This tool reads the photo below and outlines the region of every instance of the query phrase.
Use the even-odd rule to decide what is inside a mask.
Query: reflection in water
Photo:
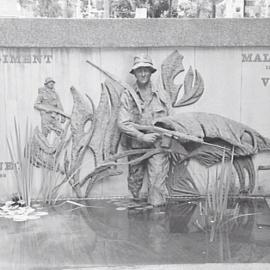
[[[184,202],[170,201],[165,207],[153,209],[142,203],[136,207],[128,208],[133,203],[129,200],[108,201],[102,200],[88,200],[81,203],[87,206],[81,208],[67,203],[47,208],[49,215],[39,220],[25,223],[16,223],[7,219],[1,220],[0,227],[2,231],[0,262],[8,264],[12,263],[18,265],[25,262],[33,268],[42,262],[48,264],[48,268],[53,268],[67,266],[86,267],[90,265],[164,264],[174,264],[216,262],[261,262],[270,263],[270,210],[264,201],[258,201],[232,202],[228,207],[228,212],[233,211],[238,204],[240,217],[224,224],[216,230],[215,236],[212,242],[209,241],[210,237],[209,229],[201,220],[203,216],[202,207],[199,201],[193,202]],[[10,258],[10,254],[15,254],[12,261]],[[255,212],[257,215],[247,215]],[[195,221],[200,221],[200,227]]]
[[[190,203],[173,204],[168,207],[168,211],[170,228],[170,232],[173,233],[186,233],[190,232],[192,224],[191,226],[190,222],[195,212],[197,215],[196,211],[197,205],[198,204],[189,202]]]
[[[164,208],[150,209],[142,205],[136,208],[128,209],[129,201],[120,201],[116,203],[111,201],[86,201],[87,205],[96,206],[100,208],[84,208],[76,211],[76,215],[84,220],[94,237],[90,237],[88,241],[92,241],[91,248],[88,252],[91,257],[91,263],[98,264],[150,264],[185,263],[226,262],[256,262],[263,258],[266,262],[270,261],[267,257],[270,253],[270,244],[265,249],[265,244],[258,238],[263,231],[258,231],[259,214],[254,214],[260,212],[264,209],[266,215],[270,216],[265,204],[254,201],[233,201],[228,204],[228,213],[237,211],[239,217],[225,222],[221,226],[216,228],[214,240],[210,242],[210,235],[211,229],[203,216],[202,205],[201,201],[189,202],[170,201]],[[127,209],[122,211],[116,211],[120,204]]]
[[[250,261],[249,256],[254,248],[254,244],[252,242],[252,234],[256,219],[256,204],[252,201],[245,201],[239,202],[233,201],[228,204],[228,212],[237,212],[237,216],[229,215],[227,217],[221,225],[216,227],[214,223],[209,223],[202,210],[202,206],[203,202],[175,204],[168,208],[170,227],[170,233],[186,233],[193,237],[191,234],[198,233],[199,232],[204,233],[205,237],[206,250],[205,251],[205,262],[237,262],[236,257],[241,261]],[[215,237],[211,240],[211,234],[214,229]],[[243,258],[238,258],[240,253]],[[245,254],[243,257],[243,249]]]

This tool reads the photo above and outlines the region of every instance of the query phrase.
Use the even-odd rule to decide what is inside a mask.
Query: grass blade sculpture
[[[21,136],[21,129],[15,118],[14,121],[15,134],[16,135],[12,134],[9,140],[7,137],[8,150],[12,161],[17,166],[14,166],[14,174],[17,187],[17,191],[20,199],[24,200],[27,206],[30,206],[32,197],[33,168],[33,166],[31,163],[31,151],[32,143],[31,145],[32,137],[32,127],[27,123],[25,129],[25,134],[23,138]]]

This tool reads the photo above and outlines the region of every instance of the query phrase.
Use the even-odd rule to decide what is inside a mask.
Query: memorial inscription
[[[268,70],[270,69],[270,54],[268,53],[242,53],[242,63],[269,63],[265,65],[265,69]],[[269,77],[263,76],[265,77],[261,77],[261,81],[264,87],[266,87],[269,85],[270,77]]]
[[[54,55],[44,54],[23,54],[19,55],[9,54],[3,54],[1,55],[0,56],[0,64],[42,64],[44,63],[49,64],[52,62],[53,56]]]

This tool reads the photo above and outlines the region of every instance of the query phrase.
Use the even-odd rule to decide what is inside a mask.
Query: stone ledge
[[[8,18],[0,18],[0,47],[46,47],[50,48],[65,47],[161,47],[178,46],[187,47],[191,46],[200,47],[209,47],[262,46],[270,46],[270,32],[266,30],[270,28],[270,19],[105,19],[101,20],[95,19],[91,20],[85,19],[30,19]]]

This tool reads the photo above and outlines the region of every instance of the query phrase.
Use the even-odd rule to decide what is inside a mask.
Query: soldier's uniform
[[[50,81],[47,77],[44,87],[38,88],[38,96],[35,103],[35,107],[40,111],[41,119],[41,126],[42,132],[45,136],[52,130],[53,130],[58,134],[62,132],[62,129],[60,123],[61,117],[58,113],[54,112],[47,112],[44,110],[40,110],[38,107],[38,105],[47,105],[53,108],[59,109],[59,110],[63,111],[63,108],[59,97],[54,88],[50,89],[46,87],[46,81]]]
[[[151,97],[148,101],[144,101],[141,95],[137,84],[135,84],[134,91],[126,90],[123,93],[121,97],[121,104],[118,119],[118,126],[125,136],[125,146],[129,149],[150,148],[154,148],[156,144],[143,142],[142,138],[144,133],[135,128],[133,124],[152,125],[157,118],[167,116],[170,110],[169,99],[165,94],[159,91],[156,87],[151,84],[152,93]],[[143,179],[146,171],[148,180],[148,202],[153,205],[161,205],[165,203],[166,199],[167,191],[165,183],[169,169],[169,163],[167,154],[161,153],[160,154],[156,154],[138,164],[129,166],[128,187],[134,198],[138,198],[143,183]],[[132,156],[130,160],[139,157],[137,156]]]

